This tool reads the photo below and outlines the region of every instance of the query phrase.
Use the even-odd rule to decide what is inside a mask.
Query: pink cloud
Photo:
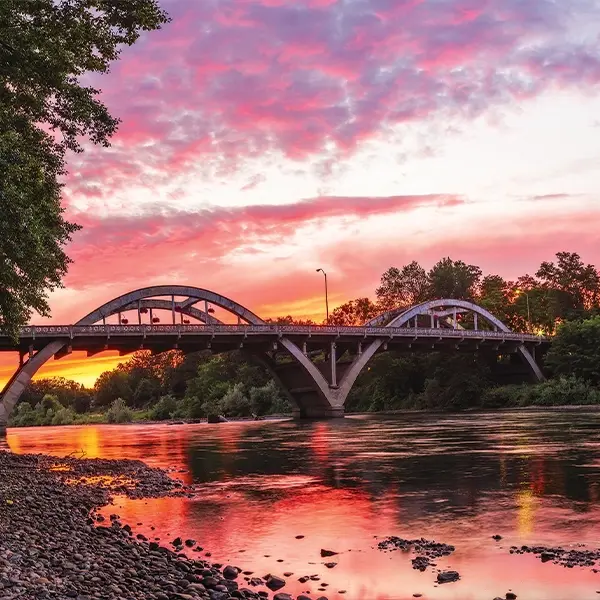
[[[304,0],[292,3],[279,0],[216,0],[212,2],[168,0],[163,3],[174,20],[161,31],[148,34],[132,48],[126,49],[110,75],[96,80],[110,109],[124,119],[112,153],[95,149],[72,163],[69,185],[73,193],[110,194],[152,166],[154,178],[171,177],[201,160],[230,172],[246,159],[276,150],[298,160],[325,153],[325,144],[333,144],[333,153],[350,154],[363,140],[383,135],[395,124],[423,122],[442,114],[446,118],[472,118],[494,106],[522,101],[553,87],[596,86],[600,72],[598,45],[572,39],[578,20],[589,22],[600,16],[598,8],[583,0],[559,3],[543,0],[538,2],[453,0],[430,2]]]
[[[78,295],[76,304],[55,306],[54,320],[71,320],[114,296],[147,285],[173,283],[207,287],[237,300],[266,317],[280,312],[310,315],[322,294],[320,282],[313,273],[317,266],[326,267],[330,276],[332,300],[342,302],[353,297],[372,295],[381,273],[390,267],[418,260],[428,267],[443,256],[450,256],[478,264],[486,271],[513,278],[526,272],[534,272],[542,260],[549,260],[560,250],[577,251],[589,262],[600,264],[600,236],[595,225],[600,219],[600,211],[592,207],[558,217],[540,211],[535,219],[528,213],[495,218],[471,216],[460,207],[468,201],[450,194],[380,198],[317,198],[285,206],[257,206],[208,209],[194,213],[156,210],[137,217],[113,215],[104,219],[82,214],[79,219],[84,227],[68,250],[74,261],[66,280],[67,287]],[[406,230],[399,228],[397,236],[389,231],[375,240],[362,234],[362,223],[370,218],[386,216],[401,224],[402,217],[420,208],[452,212],[460,209],[463,226],[447,228],[424,222],[422,234],[413,227]],[[318,230],[336,223],[345,225],[335,238],[313,236],[308,244],[289,244],[297,231],[310,224]],[[547,199],[531,199],[531,207],[547,202],[555,206],[560,200],[551,197]],[[318,244],[318,252],[310,254],[311,243]],[[438,222],[444,223],[444,213],[440,212]]]
[[[254,252],[259,245],[275,246],[282,243],[300,227],[309,223],[336,219],[347,221],[379,215],[395,215],[422,207],[450,208],[464,201],[458,196],[433,194],[424,196],[368,197],[320,197],[288,205],[260,205],[230,208],[215,207],[193,212],[156,210],[140,216],[120,216],[116,214],[102,219],[85,213],[73,214],[72,218],[83,225],[83,230],[77,233],[68,251],[74,262],[65,281],[70,289],[79,289],[112,281],[129,282],[164,277],[168,274],[194,273],[201,264],[214,264],[234,250]]]

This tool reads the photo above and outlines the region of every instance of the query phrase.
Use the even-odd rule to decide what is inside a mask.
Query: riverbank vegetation
[[[515,330],[554,335],[553,343],[545,358],[545,368],[550,379],[542,384],[499,385],[490,367],[489,358],[481,354],[387,352],[376,355],[355,383],[346,405],[348,412],[412,409],[417,410],[457,410],[505,407],[600,404],[600,277],[594,265],[585,265],[577,254],[557,253],[556,262],[543,262],[535,276],[525,275],[514,282],[508,282],[496,275],[484,275],[478,267],[447,258],[440,261],[428,272],[415,262],[400,268],[391,268],[383,274],[374,300],[359,298],[336,308],[330,318],[330,324],[343,325],[361,324],[385,310],[397,310],[412,304],[441,297],[448,297],[471,300],[488,309]],[[211,416],[246,417],[289,413],[292,408],[266,369],[251,356],[240,351],[214,355],[209,350],[184,355],[175,350],[156,355],[140,352],[134,354],[129,361],[100,376],[92,391],[74,382],[58,378],[34,381],[24,393],[11,419],[11,425],[43,425],[94,422],[126,422],[134,420],[201,419]],[[295,322],[290,316],[275,321],[285,323]]]

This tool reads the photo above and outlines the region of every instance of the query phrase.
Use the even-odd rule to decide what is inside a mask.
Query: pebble
[[[174,549],[190,545],[177,538],[167,548],[134,534],[128,525],[122,526],[116,514],[110,515],[109,527],[96,511],[109,503],[112,496],[116,494],[136,499],[186,495],[189,491],[183,484],[172,479],[162,470],[149,467],[140,461],[95,459],[59,458],[41,455],[17,455],[0,450],[0,503],[3,507],[0,513],[0,597],[4,600],[43,598],[86,600],[197,600],[227,600],[231,598],[259,599],[268,597],[266,591],[245,590],[242,595],[235,580],[240,571],[235,567],[218,565],[177,554]],[[262,586],[264,582],[256,577],[254,583]],[[285,595],[276,600],[287,600]]]
[[[512,546],[509,550],[511,554],[523,554],[528,553],[536,555],[542,562],[551,562],[567,568],[580,567],[594,567],[600,559],[600,549],[593,550],[556,547],[536,546],[528,546],[524,545],[520,547]]]
[[[407,552],[410,551],[418,555],[411,560],[413,569],[424,571],[429,567],[437,564],[431,561],[449,555],[456,550],[454,546],[424,539],[424,538],[410,540],[397,537],[398,536],[391,536],[386,538],[378,543],[378,549],[385,551],[394,551],[399,550]]]
[[[456,571],[442,571],[437,574],[437,582],[441,584],[446,583],[454,582],[459,580],[461,575]],[[508,595],[506,599],[508,600]]]

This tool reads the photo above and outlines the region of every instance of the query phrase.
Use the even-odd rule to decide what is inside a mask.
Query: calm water
[[[430,599],[490,600],[512,589],[521,600],[580,600],[600,597],[600,575],[583,568],[567,569],[524,555],[509,555],[510,545],[585,543],[594,548],[600,547],[600,413],[514,412],[452,416],[418,415],[391,417],[362,417],[319,423],[272,422],[234,423],[218,425],[96,426],[9,430],[8,443],[14,452],[46,452],[60,456],[84,449],[87,457],[136,458],[153,465],[187,470],[178,476],[199,486],[199,493],[192,499],[129,500],[118,498],[108,512],[116,512],[138,532],[167,541],[178,535],[194,538],[218,561],[255,571],[256,575],[294,573],[284,591],[295,593],[308,590],[335,600],[409,599],[417,592]],[[375,536],[425,537],[456,545],[456,553],[437,562],[440,567],[459,570],[461,581],[436,587],[434,571],[419,572],[411,568],[410,555],[377,551]],[[329,585],[327,593],[317,593],[318,582],[298,584],[297,577],[316,574]],[[332,559],[321,559],[320,548],[341,552]],[[329,570],[322,563],[329,560],[339,563]],[[495,533],[504,536],[499,544],[490,538]]]

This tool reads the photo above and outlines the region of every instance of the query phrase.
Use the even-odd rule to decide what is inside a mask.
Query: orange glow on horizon
[[[72,354],[58,360],[49,360],[35,375],[34,380],[55,377],[62,377],[73,380],[91,389],[102,372],[113,369],[130,358],[130,355],[120,357],[116,351],[107,351],[92,357],[87,357],[85,352],[73,352]],[[18,353],[5,353],[0,356],[0,387],[5,385],[18,367]]]

